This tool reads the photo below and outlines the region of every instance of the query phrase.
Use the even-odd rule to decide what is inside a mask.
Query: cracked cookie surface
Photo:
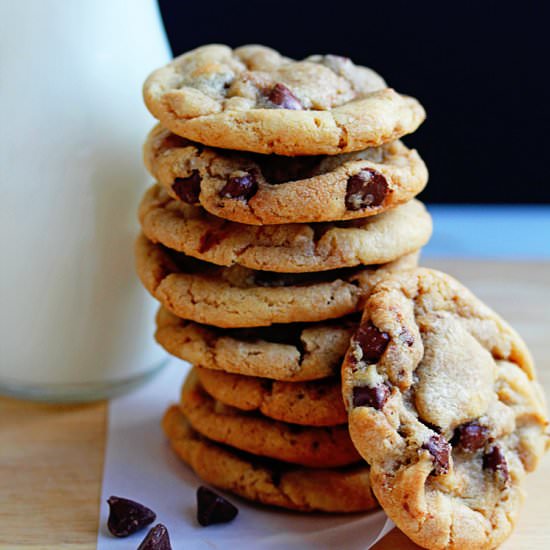
[[[217,402],[205,392],[198,381],[196,373],[192,370],[189,374],[183,386],[180,406],[182,411],[193,428],[207,438],[253,454],[313,468],[330,468],[351,465],[360,461],[360,457],[350,439],[347,426],[319,427],[308,427],[276,421],[255,413],[246,413]]]
[[[425,118],[424,108],[414,99],[397,93],[386,85],[382,78],[370,69],[354,65],[349,59],[332,55],[316,55],[299,62],[283,57],[274,50],[261,46],[246,46],[233,50],[223,45],[214,44],[201,47],[180,56],[164,67],[153,72],[145,82],[143,90],[145,103],[152,114],[167,128],[179,135],[207,145],[229,149],[294,156],[320,154],[335,154],[363,149],[392,141],[415,130]]]
[[[246,411],[257,411],[265,416],[284,422],[309,426],[333,426],[347,423],[347,414],[342,399],[340,379],[335,377],[311,382],[280,382],[269,379],[229,373],[196,366],[197,375],[204,390],[219,402]]]
[[[412,268],[417,265],[418,253],[409,254],[398,260],[381,266],[364,267],[307,274],[287,274],[256,271],[237,265],[221,267],[176,253],[158,244],[152,243],[140,235],[135,246],[137,272],[146,289],[168,309],[179,317],[224,328],[268,326],[275,323],[312,322],[340,317],[358,310],[371,287],[384,276],[396,270]]]
[[[409,201],[423,189],[427,182],[428,173],[425,165],[417,153],[398,141],[379,147],[333,156],[286,157],[245,153],[209,148],[182,138],[157,125],[150,133],[144,147],[144,159],[149,172],[164,188],[172,198],[191,204],[200,204],[211,214],[237,222],[256,225],[317,222],[352,219],[375,215]]]
[[[208,262],[225,266],[238,264],[251,269],[277,272],[296,273],[323,271],[340,268],[391,262],[422,247],[430,238],[432,229],[431,218],[422,203],[414,199],[407,203],[381,214],[362,219],[314,224],[295,224],[254,226],[236,223],[212,216],[202,208],[171,198],[161,186],[155,185],[146,192],[139,209],[139,217],[143,232],[151,241],[160,243],[169,248]]]
[[[370,488],[368,466],[364,465],[337,469],[310,469],[290,466],[279,461],[267,460],[216,443],[201,436],[192,428],[178,406],[172,406],[165,413],[162,424],[166,436],[176,454],[195,471],[198,476],[208,483],[252,501],[303,512],[318,511],[340,513],[372,510],[378,506]]]
[[[388,277],[376,286],[367,299],[361,324],[353,337],[342,368],[343,398],[349,413],[350,434],[358,450],[371,466],[371,483],[381,505],[401,530],[417,543],[430,549],[494,548],[509,535],[516,521],[522,499],[522,481],[526,473],[534,470],[548,443],[545,401],[527,348],[515,331],[464,287],[447,275],[427,268]]]

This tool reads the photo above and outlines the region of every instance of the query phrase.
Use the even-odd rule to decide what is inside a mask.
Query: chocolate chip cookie
[[[346,425],[329,427],[306,427],[273,420],[258,414],[243,412],[215,401],[203,389],[198,381],[196,373],[191,371],[182,389],[181,410],[187,418],[193,429],[210,439],[253,454],[313,468],[328,468],[344,466],[360,462],[360,457],[352,443]]]
[[[282,382],[264,378],[239,375],[200,367],[195,367],[201,385],[206,392],[219,402],[246,411],[257,411],[266,416],[284,422],[309,426],[333,426],[347,423],[347,414],[343,404],[341,386],[339,377],[307,382]]]
[[[157,314],[157,327],[155,338],[169,353],[193,364],[225,372],[290,382],[300,382],[320,379],[334,376],[339,373],[342,360],[349,345],[350,338],[357,324],[353,317],[342,318],[334,321],[314,324],[300,323],[293,323],[260,328],[238,329],[219,329],[178,318],[162,307]]]
[[[336,513],[366,511],[378,506],[370,488],[368,466],[364,465],[335,469],[311,469],[294,467],[278,461],[263,459],[211,441],[201,436],[192,428],[178,406],[172,406],[166,412],[163,419],[163,429],[172,447],[179,457],[191,467],[204,481],[221,489],[229,491],[249,500],[268,505],[281,507],[302,512],[319,511]]]
[[[429,549],[495,548],[509,535],[516,521],[522,497],[522,481],[526,472],[534,470],[548,442],[545,403],[528,350],[516,332],[454,279],[442,273],[426,269],[390,276],[376,286],[367,300],[361,324],[353,338],[343,366],[343,397],[348,410],[350,434],[358,450],[371,466],[371,482],[382,507],[404,533],[417,543]]]
[[[136,243],[136,261],[137,271],[145,287],[168,309],[180,317],[220,327],[251,327],[266,326],[274,323],[311,322],[335,318],[358,310],[372,285],[386,275],[396,270],[412,268],[416,266],[418,254],[409,254],[399,260],[380,266],[353,268],[307,274],[287,274],[256,271],[237,265],[221,267],[174,252],[141,236]]]
[[[354,65],[349,59],[333,55],[316,55],[299,62],[283,57],[274,50],[261,46],[245,46],[234,50],[222,45],[207,45],[179,56],[166,66],[153,72],[144,84],[144,100],[151,113],[167,128],[179,135],[210,146],[261,153],[273,153],[290,156],[340,153],[359,150],[389,142],[414,131],[425,118],[425,111],[415,99],[400,95],[386,85],[383,79],[370,69]]]
[[[257,225],[319,222],[360,218],[377,214],[409,201],[423,189],[427,182],[428,174],[426,167],[417,153],[397,141],[375,148],[333,156],[287,157],[236,152],[206,147],[177,136],[157,125],[151,132],[144,146],[145,164],[152,175],[165,189],[171,197],[192,204],[200,204],[209,212],[219,217],[242,223]]]
[[[252,269],[277,272],[296,273],[322,271],[359,265],[380,264],[390,262],[420,248],[428,241],[432,231],[431,219],[423,205],[416,199],[381,214],[362,219],[320,224],[295,224],[260,226],[253,226],[231,222],[210,215],[203,209],[172,198],[159,185],[155,185],[146,192],[139,209],[139,216],[144,234],[153,242],[158,242],[174,250],[218,265],[229,266],[236,264]]]

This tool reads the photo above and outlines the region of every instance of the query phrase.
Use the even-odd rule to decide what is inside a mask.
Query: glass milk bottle
[[[155,0],[0,0],[0,393],[50,401],[80,401],[103,398],[121,392],[141,382],[161,366],[164,355],[153,341],[155,305],[140,285],[134,271],[133,244],[138,231],[136,212],[139,200],[149,181],[141,162],[141,146],[153,122],[141,101],[141,86],[148,73],[171,58]]]

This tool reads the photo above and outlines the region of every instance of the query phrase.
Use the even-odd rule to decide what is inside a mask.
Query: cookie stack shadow
[[[136,245],[137,271],[145,287],[161,304],[157,317],[156,339],[169,353],[194,365],[182,388],[181,402],[167,409],[162,426],[176,453],[206,482],[256,502],[303,511],[350,512],[373,509],[377,504],[370,489],[369,469],[350,440],[341,389],[340,368],[370,289],[385,275],[417,266],[419,251],[431,235],[431,220],[423,205],[414,198],[425,186],[429,174],[419,155],[398,140],[416,129],[425,116],[417,101],[395,93],[375,73],[336,56],[316,56],[295,63],[266,48],[252,46],[233,50],[220,46],[207,46],[184,55],[151,75],[143,88],[147,105],[160,122],[149,134],[144,149],[145,164],[157,183],[147,191],[138,210],[142,231]]]

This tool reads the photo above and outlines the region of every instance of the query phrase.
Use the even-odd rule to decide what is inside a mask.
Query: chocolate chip
[[[389,397],[390,391],[388,387],[384,384],[382,384],[372,387],[365,386],[361,387],[357,386],[353,388],[353,404],[355,407],[364,406],[369,406],[379,410],[381,410]]]
[[[497,444],[490,449],[490,451],[483,456],[483,468],[491,470],[497,474],[501,479],[502,481],[506,482],[509,478],[509,474],[507,462],[505,457],[501,449]]]
[[[213,524],[230,522],[238,515],[238,509],[232,504],[224,498],[206,487],[202,486],[197,491],[197,519],[200,525],[204,526],[208,526]]]
[[[468,452],[474,452],[485,446],[489,435],[489,431],[487,427],[482,425],[474,421],[473,422],[467,423],[460,426],[456,429],[455,434],[456,444],[460,446],[464,450]]]
[[[150,509],[137,502],[121,497],[112,496],[107,500],[109,507],[109,515],[107,525],[110,532],[117,537],[126,537],[142,529],[153,522],[156,518],[156,514]]]
[[[345,201],[346,209],[354,211],[369,207],[375,207],[382,204],[388,192],[388,184],[384,176],[375,170],[370,168],[366,168],[357,174],[350,177],[347,182]]]
[[[388,334],[379,330],[370,320],[369,322],[360,326],[355,334],[354,339],[362,349],[362,361],[369,364],[378,362],[389,344],[390,338]]]
[[[281,83],[277,83],[271,90],[268,96],[268,100],[275,105],[281,108],[295,110],[300,110],[304,108],[298,98],[290,91],[290,89]]]
[[[258,155],[253,157],[265,179],[270,184],[279,184],[287,182],[310,178],[315,174],[323,157],[318,156],[298,157],[285,157],[278,155]]]
[[[258,190],[258,184],[254,175],[246,172],[244,175],[230,177],[227,182],[221,190],[219,194],[222,198],[236,199],[248,201]]]
[[[139,546],[137,550],[172,550],[172,549],[168,532],[165,526],[161,524],[156,524],[148,533]]]
[[[199,202],[200,187],[201,181],[201,177],[198,170],[193,170],[191,176],[184,178],[175,178],[172,187],[173,190],[180,200],[189,204],[195,204]]]
[[[433,473],[436,475],[440,475],[448,473],[449,469],[449,463],[450,459],[451,447],[442,435],[432,435],[427,442],[422,445],[422,448],[428,450],[433,457],[434,465]]]

